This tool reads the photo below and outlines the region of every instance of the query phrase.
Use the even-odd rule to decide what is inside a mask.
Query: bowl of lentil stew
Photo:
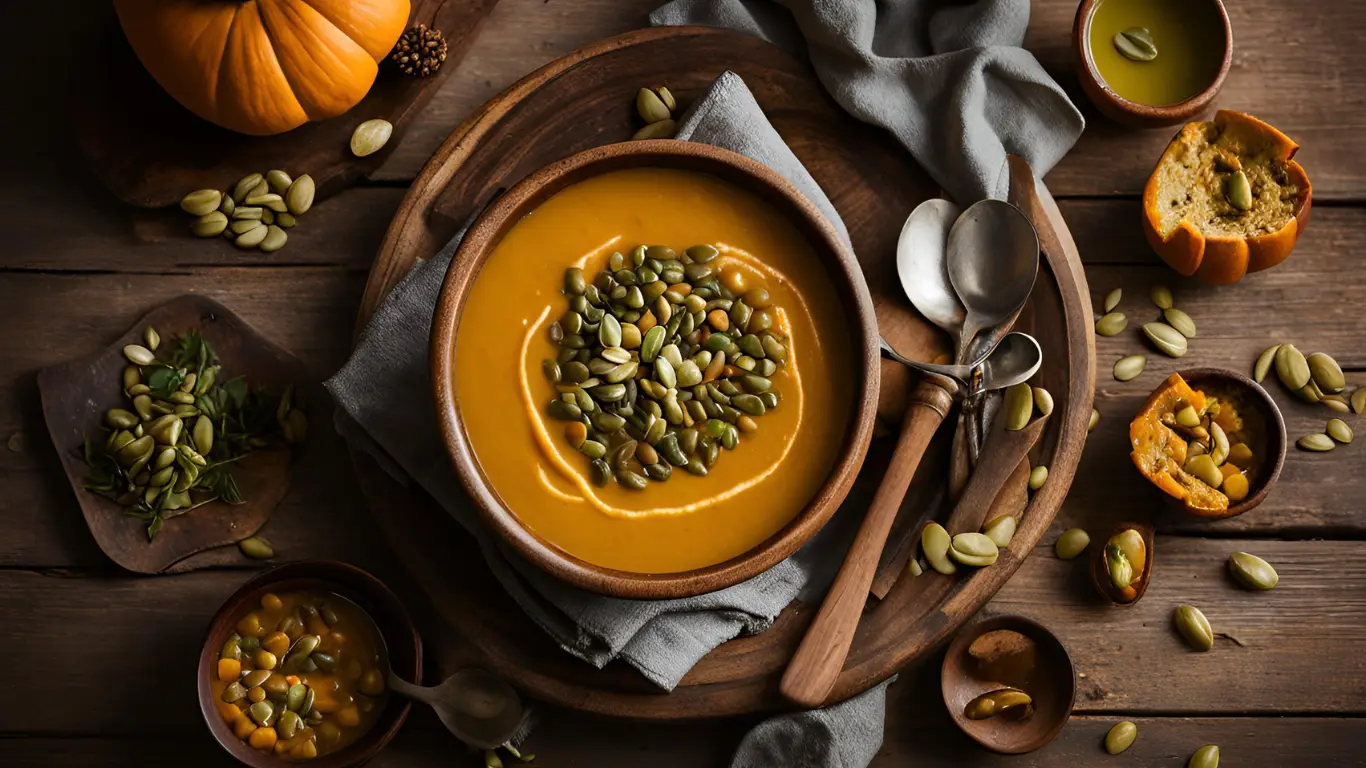
[[[199,659],[198,692],[204,719],[219,744],[243,764],[260,768],[293,764],[340,768],[364,764],[389,742],[405,721],[411,706],[405,698],[389,694],[383,681],[389,669],[408,680],[421,680],[421,642],[410,617],[396,596],[370,573],[336,561],[303,561],[275,567],[252,578],[226,601],[213,618]]]

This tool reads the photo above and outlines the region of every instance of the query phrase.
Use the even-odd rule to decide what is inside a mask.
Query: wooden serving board
[[[84,99],[75,106],[75,126],[80,147],[96,176],[121,200],[137,206],[155,208],[176,204],[189,191],[202,188],[226,189],[247,174],[279,167],[294,176],[309,173],[317,184],[319,201],[381,167],[410,123],[454,70],[497,0],[412,0],[408,27],[422,23],[441,31],[448,44],[448,57],[436,75],[424,79],[405,75],[389,62],[381,62],[378,76],[368,95],[350,111],[329,120],[309,123],[276,136],[250,136],[230,131],[199,118],[170,97],[140,64],[111,9],[104,39],[93,45],[85,76],[94,80],[81,88]],[[393,123],[394,133],[384,150],[360,159],[349,152],[349,138],[359,122],[380,117]]]
[[[760,39],[725,30],[684,27],[641,30],[603,41],[549,64],[508,89],[457,128],[427,164],[395,216],[370,275],[357,323],[363,324],[416,259],[431,257],[493,195],[536,169],[585,148],[628,138],[635,129],[633,95],[642,84],[666,84],[685,107],[727,68],[741,75],[777,129],[829,196],[844,220],[873,295],[880,328],[901,350],[929,356],[948,342],[910,308],[894,275],[894,248],[904,218],[916,204],[937,192],[935,186],[888,134],[850,119],[832,102],[808,68]],[[531,697],[572,708],[632,718],[685,719],[752,713],[782,707],[776,685],[816,607],[794,602],[767,632],[727,642],[708,655],[666,696],[623,663],[598,670],[568,655],[514,606],[485,565],[475,542],[422,491],[397,484],[367,455],[356,454],[357,473],[378,523],[452,636],[437,650],[447,666],[473,662],[493,668]],[[1057,407],[1034,455],[1050,467],[1050,481],[1031,500],[1012,543],[994,566],[951,578],[933,574],[899,580],[883,600],[869,603],[831,701],[860,693],[934,648],[990,599],[1030,552],[1062,503],[1077,465],[1091,408],[1094,368],[1090,307],[1084,277],[1066,228],[1035,219],[1048,252],[1033,296],[1017,327],[1034,333],[1044,348],[1045,364],[1035,381],[1053,392]],[[903,369],[884,362],[880,413],[897,423],[910,378]],[[848,504],[866,506],[884,469],[889,447],[876,440]],[[946,481],[942,465],[926,461],[900,514],[920,516],[930,513],[923,505],[938,494],[914,491]],[[952,437],[946,427],[936,440]]]

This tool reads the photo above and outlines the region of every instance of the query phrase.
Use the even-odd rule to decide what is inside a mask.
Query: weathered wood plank
[[[991,611],[1029,614],[1051,627],[1068,647],[1082,679],[1076,705],[1079,712],[1251,714],[1366,712],[1366,689],[1346,681],[1366,679],[1366,658],[1344,652],[1343,640],[1366,633],[1366,547],[1358,542],[1260,542],[1249,544],[1179,537],[1158,537],[1154,581],[1140,605],[1122,611],[1099,605],[1085,583],[1084,562],[1061,562],[1051,555],[1052,533],[989,607]],[[126,687],[109,684],[108,670],[137,683],[143,696],[160,701],[193,701],[193,659],[214,609],[248,574],[235,571],[207,571],[154,578],[61,576],[11,569],[0,573],[0,615],[25,618],[0,625],[0,658],[29,674],[13,676],[0,703],[0,727],[9,732],[148,733],[147,713],[129,704]],[[1170,627],[1170,611],[1183,601],[1203,607],[1216,630],[1234,634],[1245,646],[1221,638],[1208,655],[1188,651]],[[1281,585],[1270,593],[1241,592],[1223,573],[1226,554],[1244,546],[1271,561],[1281,574]],[[172,732],[196,726],[199,712],[187,706],[158,709],[158,727]],[[1330,578],[1321,571],[1326,561],[1335,567]]]

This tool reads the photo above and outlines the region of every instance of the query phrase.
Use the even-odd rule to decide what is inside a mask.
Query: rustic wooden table
[[[91,539],[41,423],[35,371],[103,347],[149,308],[187,291],[211,295],[300,356],[321,379],[347,357],[356,307],[377,244],[408,183],[443,137],[472,109],[529,70],[584,43],[643,25],[654,0],[501,0],[470,53],[374,181],[322,203],[279,255],[250,254],[184,237],[182,217],[121,208],[92,182],[73,149],[65,112],[82,91],[65,46],[110,20],[106,2],[20,4],[6,11],[5,168],[0,180],[0,371],[0,522],[0,670],[0,765],[229,764],[200,721],[191,671],[207,620],[218,603],[252,572],[231,567],[156,578],[133,577],[110,564]],[[1200,744],[1220,743],[1226,765],[1361,765],[1366,735],[1366,544],[1366,448],[1353,446],[1322,455],[1292,452],[1270,500],[1248,516],[1212,525],[1157,512],[1157,499],[1129,467],[1124,424],[1174,361],[1152,356],[1148,373],[1124,385],[1107,375],[1114,360],[1141,347],[1135,333],[1098,341],[1098,428],[1090,439],[1077,482],[1054,530],[987,610],[1028,614],[1051,627],[1069,647],[1080,676],[1074,720],[1053,745],[1013,761],[985,753],[956,731],[942,709],[934,669],[909,672],[891,689],[886,740],[876,765],[1101,765],[1103,733],[1117,719],[1135,719],[1141,735],[1126,764],[1177,766]],[[1352,0],[1301,3],[1237,0],[1228,4],[1237,39],[1234,63],[1219,105],[1254,112],[1297,139],[1317,192],[1313,223],[1289,263],[1226,289],[1181,282],[1155,260],[1139,233],[1137,193],[1170,133],[1123,131],[1087,110],[1090,126],[1073,152],[1047,178],[1083,252],[1094,297],[1121,286],[1130,318],[1146,317],[1149,286],[1167,282],[1201,329],[1183,363],[1247,369],[1264,346],[1286,340],[1335,355],[1355,385],[1366,384],[1366,332],[1356,309],[1366,305],[1366,277],[1357,258],[1366,245],[1365,71],[1359,53],[1366,15]],[[339,558],[373,570],[411,600],[423,599],[382,544],[351,477],[343,445],[319,423],[313,453],[267,530],[282,558]],[[530,744],[550,766],[722,766],[751,721],[640,726],[549,710]],[[1156,518],[1159,530],[1154,584],[1139,607],[1116,611],[1090,598],[1081,567],[1052,557],[1055,532],[1076,524],[1098,532],[1129,517]],[[477,764],[430,716],[418,716],[375,762],[377,766]],[[1075,2],[1037,0],[1026,45],[1069,83],[1067,44]],[[1223,575],[1224,558],[1236,549],[1251,549],[1277,565],[1282,585],[1266,595],[1241,592]],[[1211,654],[1188,653],[1170,628],[1170,611],[1179,601],[1200,605],[1221,634]],[[1275,390],[1292,437],[1321,429],[1327,414]]]

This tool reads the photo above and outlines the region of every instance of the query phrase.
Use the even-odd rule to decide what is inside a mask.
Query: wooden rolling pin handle
[[[830,693],[845,662],[872,583],[880,556],[897,513],[927,446],[948,412],[958,385],[951,379],[933,374],[923,374],[916,388],[910,395],[901,432],[891,461],[839,572],[813,621],[788,666],[780,683],[780,693],[791,702],[807,709],[820,706]]]

